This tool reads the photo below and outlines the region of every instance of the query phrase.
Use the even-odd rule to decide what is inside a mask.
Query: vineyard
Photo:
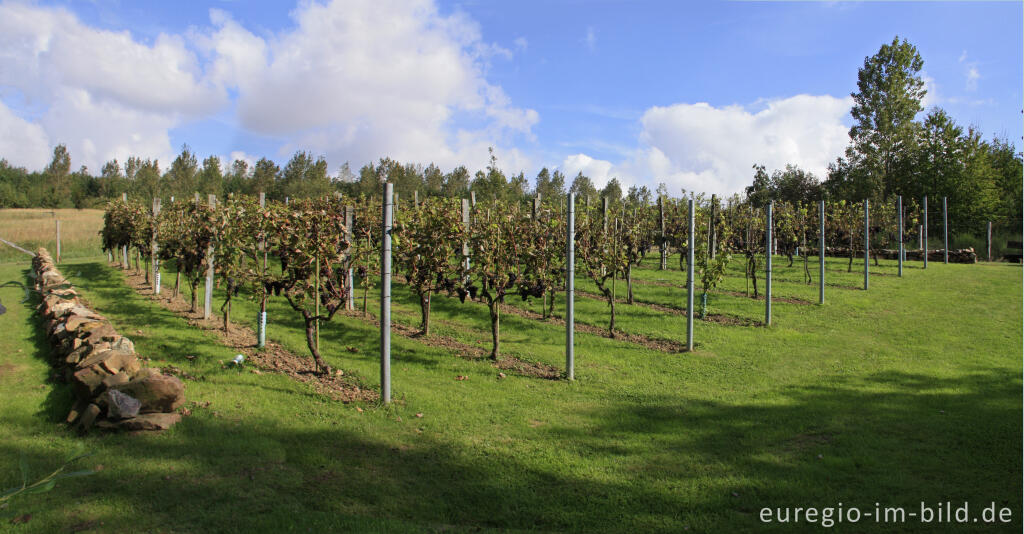
[[[1009,264],[957,264],[932,245],[926,270],[913,231],[907,232],[900,278],[898,206],[868,205],[867,292],[864,288],[864,205],[839,204],[758,207],[699,196],[644,205],[562,198],[516,204],[431,197],[396,201],[387,233],[383,198],[325,198],[274,202],[240,196],[147,204],[113,202],[106,211],[101,237],[106,261],[71,259],[59,265],[82,298],[134,342],[141,361],[180,378],[186,389],[180,422],[162,435],[92,433],[85,439],[103,470],[19,506],[36,532],[72,530],[86,524],[103,531],[161,530],[172,523],[179,531],[299,530],[402,531],[541,529],[555,531],[756,531],[758,510],[800,502],[889,503],[910,506],[956,494],[979,508],[995,495],[1014,511],[1020,488],[1009,491],[1006,473],[1020,472],[1019,451],[1005,445],[1021,432],[1016,331],[1020,331],[1019,271]],[[50,374],[37,319],[16,303],[21,293],[0,287],[12,335],[0,340],[0,351],[12,355],[0,378],[4,442],[11,453],[28,451],[29,466],[46,465],[83,437],[62,429],[70,398],[61,385],[25,389]],[[904,198],[903,229],[920,226],[918,208]],[[385,354],[390,388],[381,387]],[[68,497],[77,503],[53,514]],[[21,271],[0,266],[7,279]],[[0,473],[18,469],[5,459]]]
[[[863,264],[863,289],[869,289],[869,263],[879,266],[879,256],[897,258],[899,276],[903,276],[904,245],[919,233],[922,210],[915,202],[854,206],[843,201],[815,206],[772,202],[765,209],[732,198],[725,202],[701,195],[687,199],[659,198],[657,204],[601,199],[600,207],[586,198],[534,199],[528,206],[504,201],[481,202],[435,197],[402,202],[391,196],[345,199],[341,195],[281,202],[242,196],[202,201],[197,194],[194,199],[178,200],[162,207],[158,198],[150,209],[122,200],[107,207],[102,234],[103,248],[124,267],[143,262],[147,285],[153,277],[153,293],[160,294],[160,264],[174,265],[173,296],[187,288],[193,313],[199,306],[199,284],[205,280],[204,318],[210,318],[212,287],[225,284],[225,297],[219,308],[225,333],[230,328],[232,301],[241,293],[261,303],[255,322],[260,347],[265,341],[267,300],[279,297],[301,318],[314,372],[326,377],[332,371],[320,356],[319,329],[340,311],[367,313],[368,291],[380,279],[381,302],[390,302],[392,272],[419,300],[419,335],[429,336],[432,297],[439,294],[485,304],[490,322],[490,360],[501,361],[501,318],[503,308],[515,300],[540,302],[541,320],[554,316],[556,303],[578,275],[609,308],[604,335],[616,339],[616,303],[634,304],[634,274],[650,253],[659,254],[659,270],[668,269],[668,255],[677,254],[679,269],[689,274],[679,287],[687,292],[687,344],[679,350],[693,350],[693,320],[731,320],[713,311],[708,299],[719,287],[731,263],[743,264],[746,297],[765,300],[764,320],[730,318],[740,324],[771,325],[771,256],[785,256],[788,268],[800,262],[802,282],[819,287],[818,303],[825,303],[826,271],[820,248],[848,257],[847,272],[853,272],[855,259]],[[381,356],[382,388],[387,388],[390,356],[385,346]],[[572,379],[573,344],[567,340],[564,377]],[[382,336],[390,335],[389,306],[381,307]],[[954,260],[976,262],[973,250],[953,252]],[[944,246],[941,257],[948,263],[949,251]]]

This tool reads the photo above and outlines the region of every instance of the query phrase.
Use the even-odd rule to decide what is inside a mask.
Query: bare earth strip
[[[256,349],[257,335],[249,328],[242,325],[232,324],[227,332],[223,331],[223,321],[212,319],[204,320],[201,312],[191,312],[189,303],[182,298],[183,293],[171,298],[169,289],[164,297],[152,295],[152,287],[141,274],[125,272],[125,283],[141,295],[186,319],[190,325],[215,333],[222,344],[242,354],[262,371],[285,374],[300,382],[311,384],[316,391],[329,397],[346,403],[354,401],[365,402],[373,402],[379,398],[379,392],[360,385],[347,374],[318,375],[310,366],[311,359],[298,356],[276,343],[268,340],[264,349]]]

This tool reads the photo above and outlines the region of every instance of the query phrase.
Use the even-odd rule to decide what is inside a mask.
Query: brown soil
[[[763,322],[738,316],[712,313],[706,315],[703,320],[729,326],[763,326]],[[685,309],[638,301],[635,300],[633,305],[652,309],[666,313],[683,316],[688,315]],[[605,300],[603,296],[597,294],[576,290],[576,294],[584,297],[599,300]],[[617,299],[616,303],[625,303],[625,301]]]
[[[483,348],[465,343],[449,337],[433,334],[424,336],[420,329],[392,321],[392,331],[407,338],[414,339],[428,346],[445,349],[459,357],[472,360],[480,360],[489,357],[489,351]],[[546,364],[524,360],[515,356],[508,355],[497,361],[491,361],[494,367],[524,376],[548,379],[560,379],[562,375],[561,369]],[[347,312],[349,316],[364,320],[378,327],[380,324],[375,315],[369,313],[365,316],[360,312]],[[466,329],[461,324],[459,328]]]
[[[811,305],[815,303],[804,299],[793,297],[783,297],[773,296],[771,301],[776,302],[806,305]],[[753,298],[757,300],[764,301],[765,299],[764,295],[760,293],[757,297],[753,297],[741,291],[723,290],[716,290],[715,293],[724,294],[749,298]]]
[[[143,275],[125,272],[125,283],[147,298],[157,302],[165,308],[188,320],[190,325],[216,333],[221,343],[246,356],[247,360],[263,372],[274,372],[287,375],[298,381],[312,385],[316,391],[333,399],[345,402],[373,402],[380,398],[378,392],[361,386],[347,373],[340,375],[335,372],[330,375],[321,375],[314,372],[311,359],[298,356],[278,344],[268,340],[264,349],[256,349],[256,333],[245,326],[232,324],[226,333],[221,319],[202,319],[202,311],[190,312],[190,303],[185,300],[187,288],[176,298],[171,297],[171,288],[163,287],[165,293],[160,296],[152,295],[152,288]]]
[[[638,334],[628,333],[616,330],[616,339],[644,346],[650,349],[670,353],[686,352],[685,344],[670,340],[651,338]],[[544,320],[565,327],[565,319],[559,316],[555,316],[543,319],[541,314],[502,303],[501,312],[537,320]],[[574,326],[575,331],[594,335],[602,337],[609,338],[608,329],[592,325],[576,322]]]

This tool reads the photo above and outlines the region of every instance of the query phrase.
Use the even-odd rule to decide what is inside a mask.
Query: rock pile
[[[57,270],[49,253],[41,247],[33,260],[37,288],[44,298],[39,308],[49,340],[53,345],[54,365],[74,387],[76,401],[66,420],[84,432],[94,426],[109,429],[142,430],[164,430],[178,422],[181,416],[174,411],[185,402],[183,384],[177,377],[163,374],[157,369],[142,367],[131,340],[118,334],[105,318],[84,305],[71,285]]]

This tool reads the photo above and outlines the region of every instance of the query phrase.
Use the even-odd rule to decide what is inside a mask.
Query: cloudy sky
[[[532,179],[541,167],[557,168],[571,176],[582,170],[600,186],[613,176],[625,183],[720,193],[734,193],[750,182],[755,162],[774,170],[792,162],[823,176],[827,165],[846,147],[851,93],[864,58],[897,35],[917,46],[925,62],[926,105],[944,107],[960,124],[978,126],[988,139],[997,134],[1022,147],[1022,3],[744,2],[489,1],[367,0],[278,2],[95,0],[91,2],[0,2],[0,156],[15,165],[41,170],[58,142],[68,145],[74,164],[98,172],[105,161],[136,155],[157,158],[165,168],[186,142],[202,157],[287,160],[298,149],[325,156],[333,173],[346,161],[355,169],[385,156],[450,169],[463,163],[473,172],[486,164],[488,146],[493,146],[506,173],[525,172]]]

